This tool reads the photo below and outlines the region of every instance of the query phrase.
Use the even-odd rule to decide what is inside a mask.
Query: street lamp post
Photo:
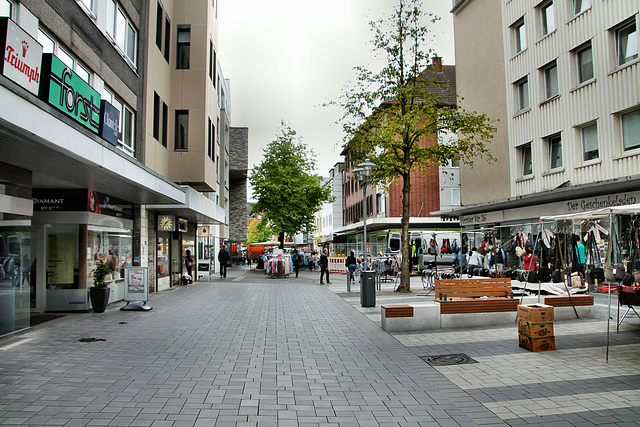
[[[366,192],[372,168],[376,165],[368,160],[358,165],[356,169],[353,172],[357,174],[358,178],[363,184],[363,210],[364,214],[363,221],[363,238],[364,248],[363,248],[365,272],[364,277],[361,278],[361,300],[362,306],[375,306],[375,287],[373,290],[373,303],[371,304],[370,298],[366,298],[363,292],[366,286],[365,279],[369,279],[372,275],[369,269],[370,267],[367,255],[367,235],[366,231],[367,217],[367,213]],[[364,300],[369,300],[368,302]]]

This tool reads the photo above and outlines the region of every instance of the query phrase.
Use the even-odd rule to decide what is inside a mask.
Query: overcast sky
[[[379,70],[370,42],[373,34],[368,23],[390,14],[396,2],[392,0],[326,0],[319,2],[307,0],[219,0],[219,59],[224,76],[231,81],[231,126],[249,128],[249,168],[260,163],[267,144],[275,139],[281,120],[285,120],[317,155],[318,175],[327,176],[330,168],[342,159],[340,155],[343,136],[341,126],[334,123],[342,116],[339,109],[320,106],[326,100],[338,98],[344,87],[355,80],[353,67],[363,65]],[[450,0],[424,0],[424,10],[438,15],[442,19],[431,27],[436,39],[432,47],[447,65],[454,64],[453,31]]]

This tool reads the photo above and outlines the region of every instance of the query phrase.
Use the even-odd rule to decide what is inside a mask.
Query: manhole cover
[[[419,357],[432,366],[438,366],[455,365],[471,363],[479,363],[465,354],[451,354],[449,355],[425,356],[421,356]]]

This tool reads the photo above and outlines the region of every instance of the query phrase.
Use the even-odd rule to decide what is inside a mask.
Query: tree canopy
[[[250,221],[248,228],[248,237],[247,244],[269,241],[273,238],[274,233],[266,220],[258,219],[254,219]]]
[[[256,201],[251,212],[263,214],[263,221],[267,221],[274,233],[279,235],[280,248],[284,247],[284,234],[294,235],[300,232],[314,230],[314,215],[324,202],[332,200],[332,192],[330,186],[326,184],[321,176],[314,174],[316,167],[316,159],[312,150],[307,151],[306,146],[290,126],[282,122],[277,137],[263,150],[264,154],[262,162],[251,171],[249,179],[253,189],[253,197]]]
[[[374,51],[386,58],[386,65],[377,73],[364,67],[356,67],[356,86],[345,89],[339,101],[328,103],[341,106],[344,112],[342,123],[346,136],[343,148],[349,155],[350,165],[356,165],[367,158],[376,165],[371,175],[373,185],[388,186],[390,182],[401,178],[402,192],[402,276],[398,292],[410,292],[409,277],[409,240],[408,236],[410,209],[411,172],[418,170],[426,174],[429,167],[446,166],[453,160],[473,166],[474,160],[482,158],[492,159],[487,145],[495,132],[488,115],[464,111],[456,101],[456,95],[448,87],[448,83],[439,69],[427,66],[435,52],[427,47],[430,31],[428,25],[439,19],[432,14],[424,12],[421,8],[425,3],[419,0],[399,0],[393,13],[386,19],[372,22]],[[446,135],[458,135],[452,140],[445,140]]]

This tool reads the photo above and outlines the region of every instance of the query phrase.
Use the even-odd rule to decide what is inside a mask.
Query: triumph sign
[[[1,71],[3,75],[21,86],[37,96],[40,82],[41,73],[40,71],[43,49],[41,45],[13,21],[6,17],[0,17],[0,41],[3,47],[3,59],[1,67]]]

